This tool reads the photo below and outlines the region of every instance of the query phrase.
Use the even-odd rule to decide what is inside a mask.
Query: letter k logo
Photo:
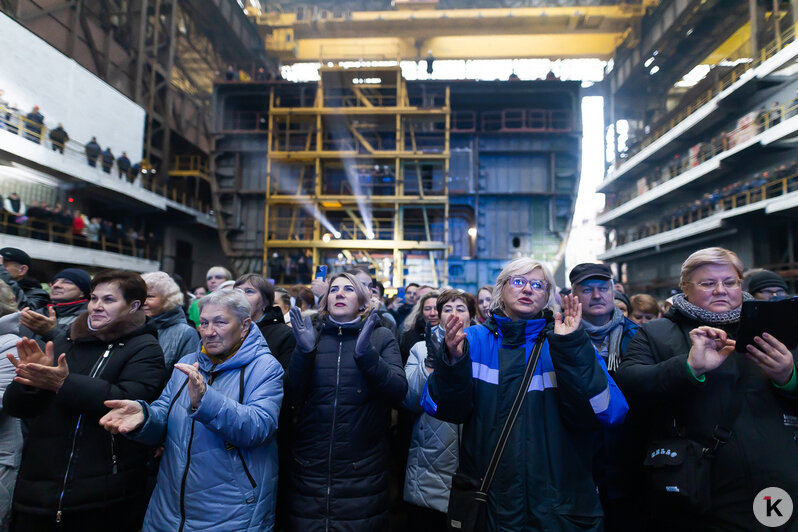
[[[778,517],[783,517],[783,515],[779,509],[778,510],[778,506],[782,501],[782,499],[777,499],[774,503],[771,496],[765,496],[764,499],[766,502],[766,516],[771,517],[774,512]]]

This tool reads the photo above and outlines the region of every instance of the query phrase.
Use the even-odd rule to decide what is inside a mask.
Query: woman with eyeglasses
[[[508,264],[498,276],[493,292],[489,317],[484,324],[470,327],[457,315],[450,315],[444,324],[445,334],[442,346],[436,355],[435,370],[429,377],[421,399],[423,410],[439,419],[463,425],[458,477],[478,480],[484,476],[511,405],[520,390],[524,372],[535,343],[541,340],[540,355],[531,383],[523,393],[523,403],[499,462],[493,482],[488,491],[485,520],[477,529],[494,531],[583,530],[602,530],[602,509],[593,479],[594,457],[601,443],[601,426],[622,423],[627,410],[626,403],[581,325],[581,305],[573,295],[564,297],[562,313],[552,314],[555,286],[551,274],[544,265],[530,258],[519,258]]]
[[[660,319],[643,324],[629,346],[615,377],[633,408],[645,413],[649,423],[648,442],[680,439],[694,441],[702,449],[713,449],[707,478],[693,487],[706,495],[688,502],[685,490],[648,491],[652,520],[647,530],[747,531],[761,529],[751,509],[760,490],[774,486],[793,494],[798,493],[798,416],[798,385],[796,381],[794,355],[776,338],[766,333],[737,353],[734,338],[740,319],[742,302],[753,298],[740,287],[744,264],[734,252],[718,247],[697,250],[682,264],[680,282],[683,293],[674,296],[672,308]],[[794,518],[787,529],[794,530],[797,522]]]

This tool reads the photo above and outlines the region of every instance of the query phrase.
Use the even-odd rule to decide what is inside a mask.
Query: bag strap
[[[711,458],[715,455],[723,444],[728,443],[734,433],[733,427],[743,408],[743,393],[733,393],[731,400],[719,423],[712,430],[712,438],[714,442],[711,448],[704,449],[704,456]],[[734,388],[739,390],[742,379],[743,365],[738,362],[737,367],[737,377],[734,381]]]
[[[487,501],[487,492],[490,488],[504,450],[509,439],[509,435],[517,418],[531,382],[538,363],[544,340],[544,332],[541,331],[535,343],[527,363],[521,384],[515,397],[496,444],[489,464],[479,490],[476,495],[477,500]]]

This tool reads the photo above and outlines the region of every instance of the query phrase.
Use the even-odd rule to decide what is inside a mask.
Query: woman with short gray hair
[[[147,297],[142,308],[152,324],[158,329],[158,341],[164,353],[165,375],[167,379],[171,375],[174,364],[183,357],[196,350],[200,342],[199,334],[188,324],[182,305],[184,296],[176,282],[166,272],[151,272],[141,275],[147,286]]]
[[[140,401],[107,401],[106,406],[113,409],[99,421],[109,432],[125,434],[137,441],[151,445],[164,445],[164,450],[156,486],[146,513],[143,530],[205,530],[215,532],[234,530],[273,530],[274,524],[278,462],[275,433],[283,394],[282,385],[283,369],[272,355],[258,328],[250,319],[250,303],[242,292],[217,290],[199,300],[201,347],[178,363],[161,397],[150,405]]]

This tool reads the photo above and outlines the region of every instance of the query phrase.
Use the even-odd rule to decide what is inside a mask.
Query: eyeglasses
[[[767,295],[771,297],[783,296],[787,294],[787,292],[780,288],[766,288],[759,291],[758,293]]]
[[[532,279],[534,280],[529,280],[522,276],[514,276],[509,278],[508,284],[513,288],[517,290],[523,290],[528,283],[533,291],[541,292],[547,290],[547,282],[542,280]]]
[[[741,286],[741,280],[737,278],[736,279],[714,280],[706,280],[696,283],[692,282],[689,284],[694,284],[701,290],[707,292],[714,291],[716,287],[720,284],[722,284],[724,288],[730,290],[735,289]]]

